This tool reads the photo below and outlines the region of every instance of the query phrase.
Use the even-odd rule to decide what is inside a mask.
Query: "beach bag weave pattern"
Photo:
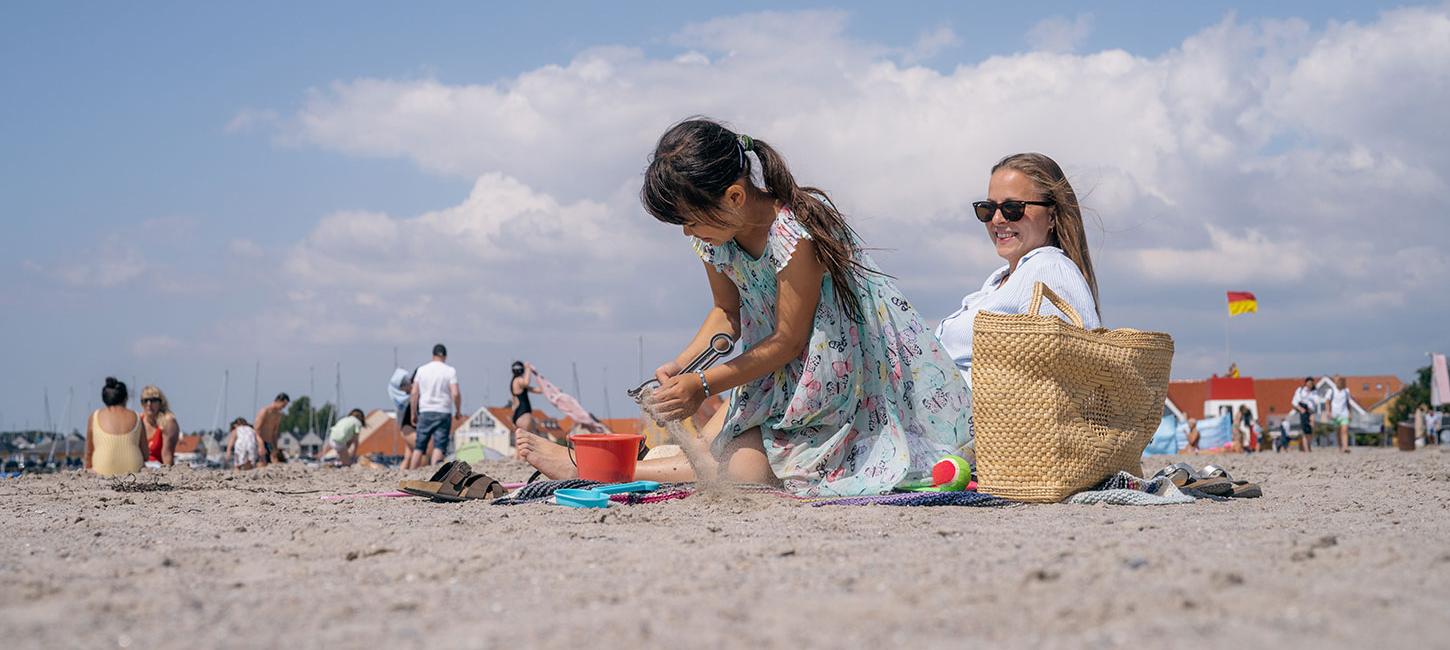
[[[1087,490],[1122,470],[1141,477],[1141,454],[1152,438],[1162,416],[1174,347],[1170,335],[1129,329],[1083,329],[1080,314],[1039,281],[1026,314],[979,313],[974,320],[972,379],[976,466],[980,491],[1000,497],[1025,502],[1059,502],[1079,491]],[[1039,313],[1044,297],[1073,321]]]

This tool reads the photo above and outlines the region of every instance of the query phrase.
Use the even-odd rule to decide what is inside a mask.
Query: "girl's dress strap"
[[[812,239],[808,230],[798,221],[790,210],[782,209],[772,227],[769,237],[768,246],[769,254],[773,268],[778,272],[784,269],[788,264],[799,242],[804,239]]]

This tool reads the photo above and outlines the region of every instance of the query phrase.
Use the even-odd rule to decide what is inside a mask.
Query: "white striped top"
[[[972,338],[975,315],[981,311],[1009,314],[1027,313],[1036,281],[1043,282],[1077,311],[1087,329],[1093,329],[1101,326],[1091,291],[1083,275],[1076,265],[1059,247],[1043,246],[1029,252],[1019,261],[1017,271],[1008,276],[1009,266],[1002,266],[990,275],[980,290],[965,297],[960,309],[943,319],[937,329],[936,334],[966,380],[971,386]],[[1039,314],[1054,315],[1070,322],[1064,313],[1044,299]]]

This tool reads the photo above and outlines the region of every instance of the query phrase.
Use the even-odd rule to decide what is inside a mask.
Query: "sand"
[[[5,523],[0,552],[0,638],[6,648],[75,647],[726,647],[1143,647],[1444,647],[1450,643],[1450,453],[1360,450],[1350,455],[1327,452],[1188,458],[1193,463],[1220,461],[1239,476],[1263,483],[1264,499],[1159,507],[1046,505],[1001,509],[854,507],[814,508],[769,496],[704,497],[598,511],[539,505],[436,504],[413,498],[323,502],[318,495],[392,489],[397,471],[283,467],[248,473],[175,469],[151,472],[176,490],[121,494],[105,479],[74,473],[0,481],[0,507]],[[528,469],[511,461],[483,468],[502,479],[522,480]],[[1150,459],[1150,471],[1173,459]]]

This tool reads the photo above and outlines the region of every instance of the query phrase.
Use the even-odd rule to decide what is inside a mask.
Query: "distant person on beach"
[[[93,412],[87,422],[86,443],[84,458],[85,468],[103,476],[114,476],[135,473],[142,469],[148,452],[148,448],[140,416],[126,407],[129,397],[126,384],[112,377],[107,377],[101,392],[103,407]]]
[[[1440,434],[1442,423],[1442,413],[1437,409],[1432,408],[1427,414],[1427,442],[1437,445],[1441,443]]]
[[[258,465],[263,466],[275,462],[282,462],[281,450],[277,447],[280,431],[280,424],[286,408],[290,402],[290,397],[284,392],[277,395],[272,402],[266,405],[259,410],[255,419],[255,429],[262,445]]]
[[[337,451],[337,458],[340,465],[344,467],[351,466],[356,460],[361,431],[366,427],[366,415],[361,409],[353,409],[330,428],[326,446]],[[325,455],[326,447],[321,454]]]
[[[533,385],[533,366],[520,361],[515,361],[511,367],[512,376],[510,389],[512,412],[512,417],[514,428],[537,433],[534,416],[529,393],[541,393],[541,388]]]
[[[1257,436],[1255,432],[1255,424],[1252,413],[1247,405],[1240,405],[1237,414],[1237,424],[1236,431],[1238,435],[1240,451],[1244,453],[1252,453],[1257,450]]]
[[[1279,431],[1274,441],[1274,451],[1277,453],[1284,451],[1289,447],[1293,432],[1290,417],[1285,417],[1280,422],[1278,427]]]
[[[412,410],[411,399],[412,382],[416,371],[408,371],[402,368],[396,368],[389,382],[388,389],[389,396],[395,405],[396,420],[399,426],[400,434],[407,446],[403,451],[403,459],[405,466],[416,438],[416,413]]]
[[[1329,397],[1330,417],[1333,425],[1338,431],[1338,443],[1341,450],[1345,453],[1350,453],[1348,432],[1350,420],[1350,409],[1349,405],[1350,395],[1345,378],[1338,375],[1335,379],[1335,385]]]
[[[226,445],[226,456],[236,470],[250,470],[257,466],[262,457],[261,450],[261,442],[257,433],[244,418],[238,417],[230,424],[230,431]]]
[[[1293,408],[1298,414],[1301,430],[1299,441],[1301,451],[1308,452],[1311,448],[1311,438],[1313,434],[1313,414],[1318,410],[1319,400],[1314,390],[1315,382],[1313,377],[1305,377],[1302,385],[1296,389],[1291,401]]]
[[[640,198],[655,219],[682,228],[702,263],[714,304],[695,336],[676,357],[655,370],[661,384],[649,405],[656,416],[669,422],[691,417],[709,395],[730,393],[729,404],[707,422],[702,433],[713,454],[694,469],[682,455],[645,460],[636,467],[637,478],[667,482],[714,479],[779,484],[801,495],[858,495],[886,493],[901,481],[925,477],[941,456],[960,452],[969,441],[965,385],[937,340],[891,278],[877,268],[849,223],[820,189],[798,186],[780,153],[770,145],[703,118],[673,125],[661,138],[648,165]],[[578,475],[565,449],[534,433],[517,431],[521,456],[551,479]],[[721,331],[738,337],[745,351],[729,362],[689,374],[679,373]],[[763,188],[753,181],[757,163]]]
[[[1197,427],[1197,420],[1193,418],[1188,418],[1187,422],[1186,447],[1180,451],[1191,453],[1197,453],[1199,450],[1200,437],[1201,435]]]
[[[1081,204],[1060,166],[1051,157],[1036,153],[1019,153],[1003,158],[991,168],[986,200],[973,203],[974,216],[981,222],[999,257],[1007,263],[990,274],[978,290],[962,298],[961,307],[941,321],[936,332],[970,390],[973,329],[977,313],[1027,314],[1036,282],[1042,282],[1078,312],[1087,330],[1099,327],[1098,286],[1086,237]],[[1068,320],[1067,316],[1045,300],[1039,313]]]
[[[143,388],[140,401],[143,408],[141,416],[143,429],[147,434],[148,454],[147,461],[159,463],[166,466],[174,465],[175,449],[180,436],[179,423],[169,407],[169,403],[163,392],[157,386],[149,385]]]
[[[417,433],[413,449],[405,463],[404,469],[414,469],[441,462],[449,447],[452,425],[455,414],[462,415],[461,394],[456,370],[446,363],[448,349],[441,343],[434,346],[432,361],[418,368],[414,375],[410,401],[411,406],[417,414]],[[431,454],[425,458],[430,441],[433,445]]]

